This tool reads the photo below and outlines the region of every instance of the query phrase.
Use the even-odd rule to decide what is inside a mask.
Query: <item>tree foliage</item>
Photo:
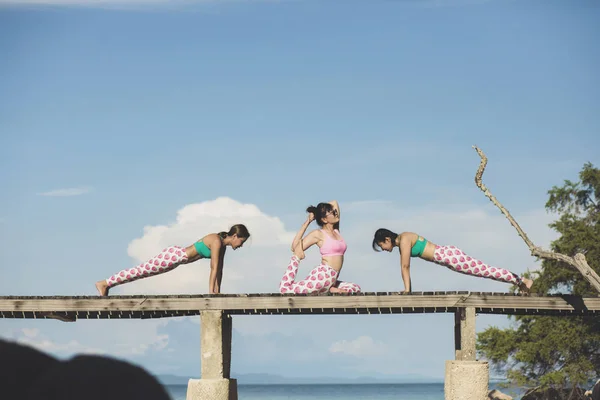
[[[505,372],[510,381],[521,386],[537,386],[559,388],[579,386],[600,375],[600,317],[573,317],[515,316],[513,327],[503,330],[492,326],[479,334],[477,348],[481,355],[488,360],[493,368],[500,372]],[[558,213],[559,218],[549,225],[560,234],[559,238],[551,243],[551,249],[556,252],[571,256],[579,252],[584,253],[591,268],[600,273],[600,169],[594,168],[591,163],[585,163],[579,175],[579,182],[565,181],[562,187],[555,186],[548,192],[549,198],[545,206],[548,211]],[[560,261],[543,260],[541,271],[536,272],[532,293],[569,293],[588,296],[599,295],[576,269]]]

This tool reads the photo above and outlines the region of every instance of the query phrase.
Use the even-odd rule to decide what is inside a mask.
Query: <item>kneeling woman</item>
[[[179,265],[192,263],[200,259],[210,258],[209,294],[220,294],[225,252],[228,246],[235,250],[243,245],[250,235],[244,224],[238,224],[231,227],[229,232],[211,233],[187,247],[173,246],[167,247],[163,251],[147,261],[133,268],[123,270],[105,280],[96,282],[96,287],[101,296],[107,296],[110,288],[140,279],[161,274],[173,270]]]
[[[319,203],[317,207],[310,206],[307,210],[309,215],[294,239],[292,245],[293,256],[280,282],[280,293],[323,293],[329,291],[333,293],[360,292],[361,288],[356,284],[341,281],[337,279],[341,271],[347,246],[339,231],[340,211],[337,201],[333,201],[329,203]],[[321,264],[313,269],[305,279],[297,282],[295,281],[299,263],[304,257],[304,251],[315,244],[319,247],[322,259]],[[304,233],[314,219],[321,228],[311,232],[303,238]]]
[[[401,269],[406,293],[411,292],[410,269],[410,257],[417,257],[446,267],[456,272],[512,284],[518,287],[521,291],[528,292],[533,282],[532,280],[520,277],[516,274],[502,268],[493,267],[468,255],[454,246],[439,246],[412,232],[404,232],[399,235],[387,229],[382,228],[375,232],[372,245],[374,250],[378,251],[377,246],[386,251],[390,252],[398,246],[401,258]]]

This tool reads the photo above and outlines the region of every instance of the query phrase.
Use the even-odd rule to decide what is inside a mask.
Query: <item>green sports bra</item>
[[[204,258],[210,258],[211,256],[211,250],[205,245],[203,241],[198,241],[194,243],[194,246],[197,252]]]
[[[411,251],[411,257],[421,257],[425,249],[427,243],[426,239],[420,236],[419,236],[415,244],[412,246]]]

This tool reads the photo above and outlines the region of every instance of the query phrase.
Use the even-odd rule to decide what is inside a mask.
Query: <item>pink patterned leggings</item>
[[[138,265],[138,266],[120,271],[106,280],[109,287],[113,287],[125,283],[134,281],[138,279],[161,274],[171,270],[182,264],[187,263],[188,258],[184,248],[177,246],[171,246],[166,248],[160,253],[147,261]]]
[[[299,260],[296,255],[293,255],[287,268],[280,282],[279,290],[281,294],[290,293],[325,293],[333,286],[350,293],[362,291],[360,286],[356,284],[347,282],[343,282],[336,279],[338,275],[337,271],[326,264],[322,264],[314,268],[304,280],[295,283],[296,275],[298,271]]]
[[[505,269],[493,267],[469,256],[459,249],[454,246],[436,246],[434,253],[434,262],[460,273],[491,279],[520,286],[522,282],[521,278],[517,275]]]

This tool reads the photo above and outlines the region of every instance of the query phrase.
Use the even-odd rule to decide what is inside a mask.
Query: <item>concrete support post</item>
[[[230,378],[232,327],[232,318],[221,311],[201,311],[201,379],[189,379],[186,400],[237,400],[237,381]]]
[[[459,308],[455,313],[455,360],[474,361],[476,360],[476,349],[475,310],[473,307],[467,307],[465,308]]]
[[[220,311],[201,311],[201,377],[204,379],[209,379],[230,378],[231,351],[232,329],[232,318]]]
[[[487,362],[476,361],[476,350],[475,309],[472,307],[460,308],[455,312],[455,360],[446,361],[445,380],[445,400],[487,400],[489,381],[489,367]]]
[[[479,361],[447,360],[446,362],[444,386],[445,400],[488,400],[489,371],[488,362]]]

